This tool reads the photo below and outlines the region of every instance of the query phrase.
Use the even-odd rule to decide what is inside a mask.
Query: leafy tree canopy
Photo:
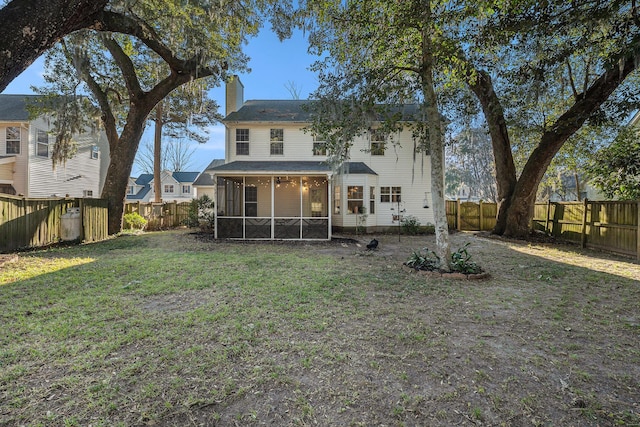
[[[622,129],[615,140],[608,146],[598,151],[587,167],[587,172],[591,178],[591,182],[607,196],[612,199],[631,200],[640,200],[640,130],[635,126]]]
[[[83,30],[67,36],[58,48],[51,51],[47,58],[48,72],[46,79],[50,86],[42,91],[51,94],[64,94],[63,100],[73,99],[80,94],[87,94],[99,108],[101,119],[109,142],[111,159],[102,196],[109,201],[110,214],[109,233],[120,232],[124,199],[128,179],[144,127],[150,112],[178,88],[188,91],[186,96],[173,95],[162,108],[162,114],[167,113],[167,119],[177,119],[166,129],[176,131],[175,123],[180,123],[184,131],[191,131],[190,124],[205,123],[213,117],[214,105],[202,96],[209,88],[221,84],[232,74],[247,70],[247,58],[241,50],[248,37],[255,35],[265,20],[271,18],[274,29],[281,37],[289,35],[289,29],[279,23],[287,10],[286,5],[274,0],[224,0],[213,2],[206,0],[195,0],[187,2],[180,0],[111,0],[108,9],[101,13],[95,26],[98,30]],[[57,139],[56,145],[72,144],[69,139]],[[177,117],[187,112],[183,109],[189,109],[187,117]]]

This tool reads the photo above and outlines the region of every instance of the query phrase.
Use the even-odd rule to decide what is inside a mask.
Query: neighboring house
[[[0,96],[0,193],[19,195],[31,198],[54,197],[99,197],[103,186],[109,162],[109,152],[108,143],[104,132],[89,132],[73,137],[78,143],[78,150],[74,157],[54,167],[51,158],[55,138],[51,133],[51,118],[47,117],[30,118],[26,106],[38,97],[37,95],[4,95]]]
[[[407,214],[416,217],[423,224],[434,223],[430,193],[430,157],[416,152],[411,130],[406,130],[387,137],[374,129],[353,141],[349,160],[336,170],[327,164],[326,144],[303,130],[309,124],[310,114],[304,106],[313,101],[292,100],[243,102],[243,86],[235,77],[227,86],[227,114],[223,122],[226,128],[225,162],[215,160],[202,174],[196,184],[200,194],[207,194],[215,200],[216,217],[215,232],[217,238],[274,239],[330,239],[332,230],[360,230],[368,232],[382,231],[398,225],[398,220]],[[402,112],[406,117],[417,112],[417,105],[406,105]]]
[[[607,200],[600,190],[591,185],[590,182],[581,175],[579,176],[580,194],[579,198],[576,189],[576,177],[572,174],[561,174],[557,182],[556,181],[552,187],[543,188],[541,200],[554,202],[575,201],[587,199],[592,200]]]
[[[197,197],[196,189],[193,185],[200,172],[181,172],[161,171],[161,200],[164,202],[188,202]],[[126,197],[127,202],[139,201],[142,202],[151,202],[155,201],[154,181],[155,183],[153,174],[141,174],[137,179],[129,177],[129,184]]]
[[[462,183],[457,188],[455,194],[446,194],[446,200],[458,200],[466,202],[478,202],[482,199],[466,184]]]

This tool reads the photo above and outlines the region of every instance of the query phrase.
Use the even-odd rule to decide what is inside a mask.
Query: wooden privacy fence
[[[477,202],[463,202],[459,200],[454,201],[446,200],[446,212],[448,225],[450,229],[455,229],[459,231],[488,231],[493,229],[496,223],[497,209],[497,203]]]
[[[137,212],[148,221],[147,229],[156,229],[178,227],[184,225],[189,215],[189,211],[191,206],[191,202],[168,202],[164,203],[142,202],[126,202],[124,213],[128,213]]]
[[[640,261],[640,201],[595,201],[585,200],[581,202],[557,202],[539,203],[535,205],[532,223],[532,228],[561,239],[578,243],[583,247],[596,248],[627,255],[636,256]]]
[[[70,208],[76,207],[80,208],[81,228],[80,232],[81,240],[88,242],[105,239],[108,235],[108,210],[106,200],[96,199],[66,198],[62,199],[58,198],[31,199],[5,195],[0,197],[0,252],[7,252],[27,248],[46,246],[60,241],[62,216]]]
[[[540,231],[562,240],[578,243],[583,247],[599,249],[621,254],[635,256],[640,260],[640,201],[595,201],[585,200],[581,202],[558,202],[536,203],[531,226],[533,230]],[[463,202],[459,201],[446,201],[446,209],[449,228],[461,231],[488,231],[493,229],[496,223],[497,207],[496,203],[485,203]]]

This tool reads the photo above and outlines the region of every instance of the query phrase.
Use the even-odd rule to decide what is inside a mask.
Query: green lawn
[[[355,426],[544,425],[573,426],[640,425],[640,264],[623,259],[569,247],[552,247],[477,238],[460,234],[452,237],[454,247],[469,242],[473,258],[492,275],[482,282],[426,277],[404,271],[401,264],[412,250],[434,244],[433,237],[382,236],[379,251],[368,252],[352,243],[263,243],[217,242],[184,230],[119,237],[101,243],[23,253],[0,267],[0,425],[86,426],[177,425],[285,425]]]

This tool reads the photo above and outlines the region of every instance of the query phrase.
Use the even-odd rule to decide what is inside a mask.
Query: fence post
[[[637,204],[637,245],[636,252],[637,260],[639,260],[640,262],[640,200]]]
[[[479,231],[483,231],[483,204],[482,200],[479,200]]]
[[[586,197],[583,202],[583,212],[582,216],[581,233],[581,247],[584,248],[586,247],[586,232],[587,216],[588,204],[588,200]]]
[[[547,204],[546,219],[544,232],[546,233],[544,234],[548,233],[549,228],[550,212],[551,201],[549,200],[548,199]]]
[[[461,205],[459,197],[456,201],[456,227],[457,231],[461,231]]]

